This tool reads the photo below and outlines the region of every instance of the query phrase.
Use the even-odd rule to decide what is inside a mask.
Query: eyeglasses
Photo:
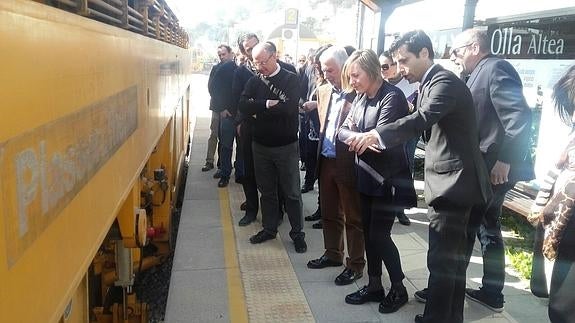
[[[460,50],[470,46],[474,43],[470,43],[465,45],[464,45],[451,49],[450,56],[453,55],[457,56],[458,55]]]
[[[254,64],[257,68],[258,66],[261,67],[266,66],[269,61],[274,55],[272,53],[267,59],[261,62],[255,62],[254,60]]]
[[[389,64],[385,63],[383,64],[381,64],[381,69],[384,71],[391,69],[389,68],[396,65],[396,63]]]

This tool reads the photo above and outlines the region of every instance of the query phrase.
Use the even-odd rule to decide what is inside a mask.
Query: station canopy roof
[[[375,12],[379,12],[380,11],[382,7],[389,6],[393,6],[397,7],[409,4],[416,2],[422,1],[424,0],[358,0],[362,3],[368,7]]]

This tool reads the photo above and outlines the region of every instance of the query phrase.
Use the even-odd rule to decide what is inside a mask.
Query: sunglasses
[[[389,64],[385,63],[386,64],[381,64],[381,69],[384,71],[391,69],[389,68],[396,65],[396,63]]]

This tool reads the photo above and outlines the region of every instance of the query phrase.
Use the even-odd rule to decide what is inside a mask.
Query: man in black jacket
[[[254,118],[252,115],[247,115],[238,110],[236,120],[241,150],[240,149],[243,160],[244,172],[241,184],[243,188],[246,200],[242,205],[242,209],[245,210],[245,214],[239,222],[239,226],[246,226],[256,220],[257,215],[259,208],[259,200],[254,167],[252,147],[252,138]],[[239,37],[238,42],[238,46],[242,54],[247,58],[244,65],[237,68],[233,79],[232,92],[233,102],[239,104],[240,97],[249,79],[257,73],[253,63],[252,50],[259,42],[258,36],[250,32]],[[294,66],[278,60],[278,64],[283,68],[295,73],[296,71]],[[283,214],[283,198],[280,193],[280,203],[279,212]]]
[[[277,61],[275,44],[268,42],[254,46],[252,54],[253,62],[258,71],[247,83],[240,99],[239,109],[243,115],[254,116],[252,145],[257,186],[261,194],[262,216],[263,230],[250,238],[250,242],[256,244],[275,238],[280,219],[279,208],[279,185],[285,199],[285,206],[291,226],[290,236],[294,242],[296,252],[301,253],[306,251],[305,235],[302,229],[303,220],[298,161],[298,79],[296,74],[280,67]]]
[[[215,81],[214,83],[216,73],[221,66],[227,62],[233,61],[233,54],[231,48],[226,45],[219,45],[217,51],[220,62],[211,69],[208,81],[208,91],[210,95],[210,110],[212,110],[212,114],[210,124],[210,135],[208,139],[208,145],[205,164],[202,168],[202,171],[208,171],[214,168],[214,157],[216,149],[218,146],[218,141],[220,113],[214,109],[216,104],[217,106],[218,93],[216,93],[217,87]],[[218,178],[220,175],[219,169],[215,176],[213,177]]]
[[[494,195],[486,204],[474,207],[470,215],[468,236],[469,240],[467,257],[471,255],[476,233],[482,247],[484,275],[481,290],[466,289],[466,297],[480,303],[497,312],[503,311],[504,298],[502,292],[505,279],[505,256],[500,221],[502,205],[506,194],[518,182],[535,178],[529,148],[532,120],[531,111],[523,95],[522,84],[518,74],[511,64],[502,59],[490,54],[490,44],[487,32],[476,29],[468,29],[456,37],[451,54],[451,60],[462,67],[464,75],[470,75],[467,84],[472,94],[478,123],[480,147],[486,166],[489,172]]]
[[[235,136],[235,121],[237,106],[234,102],[232,96],[232,87],[233,77],[237,66],[234,60],[230,59],[221,63],[215,72],[211,81],[212,95],[211,107],[213,111],[219,114],[219,125],[218,140],[219,138],[218,153],[219,157],[218,161],[218,170],[220,178],[218,183],[218,187],[225,187],[228,185],[232,167],[232,161],[233,144]],[[230,47],[226,45],[220,45],[220,48],[231,51]]]

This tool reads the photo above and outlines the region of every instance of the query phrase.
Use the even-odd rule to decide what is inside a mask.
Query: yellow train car
[[[156,263],[169,252],[171,218],[193,121],[193,111],[189,108],[191,59],[186,36],[177,25],[177,21],[163,0],[46,0],[49,6],[42,1],[2,0],[0,6],[0,94],[1,104],[0,143],[0,322],[146,322],[145,304],[138,304],[131,290],[136,269]],[[103,308],[99,301],[111,286],[120,286],[124,291],[123,304],[113,304],[112,308]],[[141,257],[141,247],[149,243],[156,245],[154,256]]]

